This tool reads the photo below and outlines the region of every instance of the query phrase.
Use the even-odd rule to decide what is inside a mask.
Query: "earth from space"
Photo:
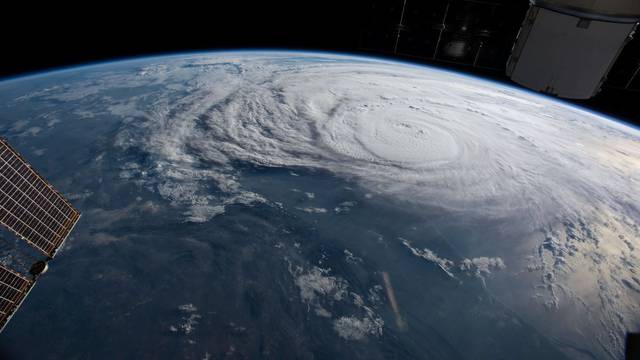
[[[350,55],[277,51],[236,51],[162,56],[86,66],[7,80],[0,83],[0,132],[81,211],[82,216],[71,236],[0,337],[0,355],[10,359],[335,359],[622,359],[626,332],[640,329],[640,131],[622,122],[559,101],[491,81],[429,67]],[[17,261],[7,252],[1,262]]]

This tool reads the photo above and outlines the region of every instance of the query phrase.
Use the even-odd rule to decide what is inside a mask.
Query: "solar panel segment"
[[[66,239],[80,217],[80,213],[57,191],[25,161],[15,149],[5,140],[0,137],[0,222],[14,233],[47,256],[51,258]]]
[[[34,283],[34,281],[29,279],[6,267],[0,264],[0,329],[3,329],[6,324],[21,304],[27,295]]]
[[[19,153],[4,139],[0,138],[0,223],[30,245],[45,255],[48,259],[34,263],[29,270],[32,277],[26,277],[4,265],[0,264],[0,331],[2,330],[30,291],[39,276],[47,270],[47,261],[52,258],[71,232],[79,218],[80,214],[58,191],[33,169]]]

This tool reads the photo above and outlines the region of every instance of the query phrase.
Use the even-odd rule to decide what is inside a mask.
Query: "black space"
[[[187,1],[143,3],[131,0],[127,3],[107,2],[86,2],[79,4],[47,4],[26,3],[17,8],[5,8],[0,14],[0,79],[53,68],[71,66],[84,63],[152,54],[215,49],[271,48],[326,50],[394,57],[447,67],[509,82],[501,69],[528,5],[528,0],[489,0],[477,1],[502,3],[498,20],[489,19],[498,31],[496,52],[485,58],[486,68],[474,67],[431,60],[426,54],[433,41],[426,34],[430,29],[427,23],[437,21],[437,8],[448,0],[407,0],[407,21],[412,22],[403,32],[398,50],[394,55],[393,46],[403,0],[285,1],[212,1],[195,3]],[[634,81],[630,90],[619,89],[640,57],[640,39],[634,39],[609,74],[614,77],[596,98],[576,103],[626,120],[640,125],[640,81]],[[455,4],[466,3],[461,0],[451,0]]]
[[[157,53],[226,48],[275,48],[320,49],[343,51],[354,51],[358,45],[358,19],[353,17],[356,3],[342,5],[338,2],[324,1],[277,2],[236,0],[223,5],[215,1],[198,4],[183,1],[147,4],[140,3],[122,4],[99,2],[100,7],[88,6],[79,10],[75,5],[62,7],[58,5],[37,9],[36,15],[26,9],[13,14],[5,13],[1,23],[3,37],[0,76],[4,77],[18,73],[81,63]]]

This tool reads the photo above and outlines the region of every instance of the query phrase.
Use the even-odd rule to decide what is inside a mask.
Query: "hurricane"
[[[422,236],[392,235],[393,249],[445,275],[444,281],[461,286],[475,280],[494,297],[563,349],[564,353],[620,358],[624,334],[638,325],[640,310],[639,250],[640,246],[640,131],[619,121],[557,100],[502,84],[435,68],[370,58],[317,53],[275,52],[229,52],[158,57],[86,68],[80,78],[32,88],[11,99],[18,106],[36,101],[75,104],[71,113],[89,123],[102,118],[112,126],[102,140],[109,150],[96,150],[90,162],[99,166],[111,155],[118,179],[157,195],[178,213],[183,224],[209,224],[230,215],[231,208],[264,206],[320,218],[351,213],[369,199],[378,199],[421,218],[420,222],[439,229],[474,229],[469,238],[439,231],[453,250],[439,250]],[[377,301],[365,302],[366,290],[351,296],[348,281],[319,262],[299,263],[289,254],[283,262],[300,290],[301,304],[320,319],[332,319],[336,333],[350,342],[384,337],[394,320],[384,320]],[[247,169],[286,169],[293,179],[300,172],[314,178],[326,173],[359,188],[366,197],[334,204],[335,210],[313,203],[320,201],[312,189],[293,189],[307,196],[290,206],[247,182]],[[333,306],[352,297],[362,316],[338,315]],[[35,136],[39,131],[28,124],[14,130],[20,137]],[[393,311],[399,318],[404,297],[401,288]],[[367,264],[366,256],[356,258],[348,249],[350,264]],[[551,325],[561,318],[575,326]],[[416,320],[403,314],[409,330]],[[50,113],[45,121],[61,118],[61,114]],[[446,227],[434,223],[446,217]],[[383,287],[379,281],[372,300]],[[288,246],[278,241],[278,249]]]

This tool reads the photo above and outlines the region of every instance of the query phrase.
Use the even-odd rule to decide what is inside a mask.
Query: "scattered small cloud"
[[[36,136],[43,130],[41,129],[43,128],[35,126],[37,127],[31,127],[29,128],[21,134],[19,135],[22,136]]]
[[[296,207],[297,210],[303,211],[309,213],[318,214],[322,214],[327,213],[327,209],[323,208],[315,207],[306,207],[302,208],[300,207]]]
[[[448,259],[439,257],[438,255],[429,249],[425,248],[421,250],[416,248],[412,247],[410,242],[406,239],[400,238],[402,242],[414,255],[422,258],[436,265],[442,269],[446,274],[452,278],[456,278],[451,271],[451,268],[455,266],[454,262]]]
[[[346,340],[362,340],[368,335],[381,336],[384,322],[381,318],[365,316],[364,318],[359,318],[352,316],[348,317],[344,316],[334,320],[334,328],[340,337]]]
[[[94,194],[92,191],[88,190],[84,190],[83,192],[78,193],[68,194],[67,197],[70,200],[82,200],[86,199],[90,197]]]
[[[57,124],[61,122],[61,120],[57,118],[54,118],[47,121],[47,125],[48,127],[52,127]]]
[[[19,120],[14,122],[12,127],[11,128],[12,131],[19,132],[23,130],[29,123],[29,121],[25,120]]]
[[[92,234],[92,240],[94,244],[99,245],[104,245],[112,243],[117,242],[123,239],[124,238],[119,237],[103,232],[97,232],[99,233]]]
[[[176,324],[169,327],[169,331],[176,333],[181,333],[186,335],[190,335],[196,328],[197,325],[202,317],[198,312],[198,310],[196,306],[190,303],[178,306],[178,310],[180,311],[182,315],[180,321]]]
[[[368,306],[364,298],[354,291],[349,291],[349,283],[341,277],[330,275],[331,269],[325,269],[315,266],[307,270],[300,266],[295,266],[286,258],[289,271],[294,278],[294,282],[299,289],[301,299],[318,317],[332,319],[335,313],[344,313],[345,309],[351,309],[355,313],[338,315],[332,322],[334,329],[340,337],[346,340],[361,340],[369,336],[381,336],[384,324],[382,318],[373,311],[372,307],[377,307],[377,302]],[[382,288],[379,284],[369,290],[369,297],[373,296],[379,301],[379,293]]]
[[[506,267],[503,260],[499,257],[478,257],[470,259],[466,258],[461,261],[459,265],[460,270],[471,273],[480,278],[482,278],[487,275],[491,275],[492,271],[505,269]]]
[[[352,252],[347,249],[344,249],[345,261],[352,264],[362,263],[362,258],[355,256],[354,255]]]
[[[304,302],[311,306],[316,302],[319,296],[328,296],[336,300],[342,300],[347,293],[348,283],[341,278],[328,275],[330,270],[331,269],[325,269],[315,266],[307,272],[301,273],[295,278],[295,283],[300,290],[300,295]],[[302,268],[297,271],[302,272]]]
[[[345,213],[349,212],[357,203],[354,201],[346,201],[339,204],[339,205],[334,208],[334,212],[339,213],[337,214]]]
[[[492,274],[492,271],[501,270],[507,268],[501,257],[476,257],[471,259],[467,258],[461,260],[457,267],[458,270],[465,273],[474,275],[484,283],[485,277]],[[440,267],[446,274],[452,278],[456,278],[452,271],[456,268],[456,263],[452,260],[440,257],[434,252],[429,249],[425,248],[421,250],[411,246],[411,244],[407,239],[399,238],[402,242],[414,255],[422,258]]]

